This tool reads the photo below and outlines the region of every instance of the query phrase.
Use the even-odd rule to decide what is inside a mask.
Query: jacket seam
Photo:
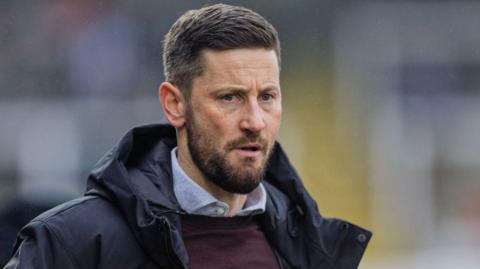
[[[93,199],[100,198],[98,197],[90,197],[84,196],[80,198],[87,198],[79,203],[75,203],[54,213],[54,214],[46,216],[47,217],[41,217],[37,219],[34,219],[34,221],[42,222],[43,223],[47,224],[47,221],[57,216],[67,212],[77,206],[85,203]]]
[[[68,259],[67,259],[74,267],[75,268],[81,268],[79,265],[72,252],[70,251],[69,250],[64,242],[61,238],[61,237],[46,221],[42,220],[37,220],[37,222],[39,222],[43,224],[47,230],[49,230],[61,246],[63,251],[67,254]]]
[[[272,249],[273,251],[279,266],[279,269],[286,269],[283,262],[283,258],[280,255],[277,250],[273,249]]]

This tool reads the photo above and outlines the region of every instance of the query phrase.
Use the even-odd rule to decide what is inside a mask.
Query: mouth
[[[246,144],[239,146],[234,149],[235,152],[242,157],[257,157],[261,155],[263,148],[261,144],[253,143],[249,143],[251,144]]]
[[[250,152],[260,151],[262,147],[260,146],[262,145],[256,144],[251,144],[247,145],[244,145],[240,147],[237,148],[245,151],[252,151]]]

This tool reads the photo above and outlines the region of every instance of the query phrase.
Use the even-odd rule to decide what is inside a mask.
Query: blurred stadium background
[[[473,1],[252,1],[223,1],[248,7],[263,15],[277,27],[282,43],[282,88],[284,99],[284,118],[280,139],[317,202],[323,215],[345,218],[372,229],[374,236],[360,268],[421,268],[456,269],[480,268],[480,129],[480,3]],[[8,253],[15,233],[11,228],[45,208],[82,194],[89,169],[131,126],[164,121],[157,99],[157,87],[163,80],[161,45],[162,37],[178,16],[188,9],[197,8],[217,1],[46,0],[42,1],[1,0],[0,8],[0,266]]]

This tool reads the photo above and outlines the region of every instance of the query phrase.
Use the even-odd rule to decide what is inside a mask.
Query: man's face
[[[193,80],[190,98],[187,108],[186,124],[188,148],[193,162],[205,176],[209,180],[228,192],[246,194],[256,188],[262,179],[267,160],[272,150],[281,121],[281,95],[279,81],[279,69],[276,55],[273,50],[257,49],[233,49],[224,51],[204,50],[202,54],[204,72]]]

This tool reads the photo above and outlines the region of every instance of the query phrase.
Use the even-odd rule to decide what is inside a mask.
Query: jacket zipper
[[[179,268],[186,269],[180,261],[176,253],[173,251],[171,241],[171,235],[170,237],[171,231],[170,226],[167,220],[166,219],[162,219],[162,223],[167,229],[166,235],[164,238],[164,243],[166,248],[167,256],[168,260],[173,264],[175,268]]]
[[[275,250],[273,250],[277,261],[279,266],[279,269],[285,269],[285,268],[283,264],[282,260],[279,253]]]

